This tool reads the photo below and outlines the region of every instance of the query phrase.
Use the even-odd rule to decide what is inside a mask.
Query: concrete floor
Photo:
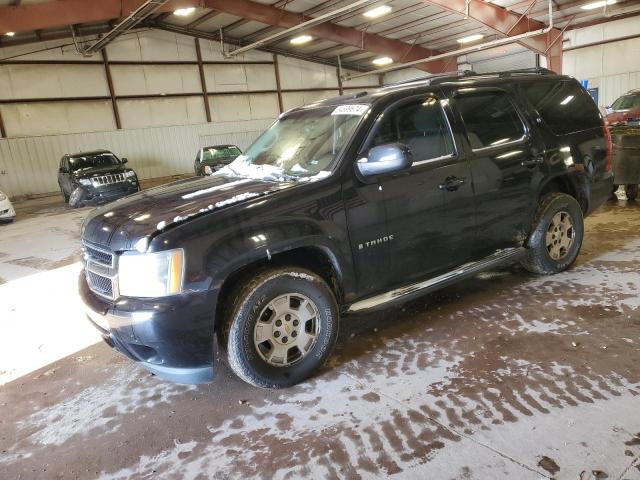
[[[196,387],[165,384],[109,349],[86,324],[75,292],[78,225],[88,210],[70,210],[43,200],[16,205],[19,217],[15,224],[0,228],[0,346],[0,438],[0,479],[71,478],[374,478],[391,475],[424,479],[640,479],[640,273],[640,204],[609,203],[587,221],[585,243],[576,265],[570,271],[553,277],[534,277],[515,267],[487,273],[399,308],[343,319],[338,349],[322,372],[306,384],[283,391],[263,391],[244,384],[219,360],[214,384]]]

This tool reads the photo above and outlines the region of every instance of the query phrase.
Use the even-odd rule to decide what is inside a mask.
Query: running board
[[[526,248],[520,247],[500,250],[489,256],[481,260],[465,264],[454,270],[438,276],[377,295],[365,299],[354,303],[349,307],[348,312],[360,312],[377,308],[387,304],[405,302],[411,299],[446,286],[465,278],[470,277],[494,267],[520,259],[526,252]]]

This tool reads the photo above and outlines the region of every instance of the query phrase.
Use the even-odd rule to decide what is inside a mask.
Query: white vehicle
[[[14,209],[7,195],[0,191],[0,223],[7,223],[13,221],[16,214]]]

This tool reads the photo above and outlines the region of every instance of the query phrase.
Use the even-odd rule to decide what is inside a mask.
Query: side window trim
[[[361,154],[369,150],[371,144],[381,125],[383,116],[395,109],[411,103],[415,101],[423,101],[427,97],[434,98],[438,103],[441,113],[445,120],[448,134],[450,139],[453,152],[447,155],[415,161],[413,163],[411,168],[429,163],[448,159],[457,158],[459,152],[449,117],[446,112],[441,103],[442,99],[434,92],[426,92],[422,94],[418,94],[398,100],[385,108],[375,119],[370,130],[367,135],[363,143],[363,147],[360,151]]]
[[[510,93],[506,90],[494,87],[481,87],[470,89],[460,89],[453,93],[453,99],[468,96],[473,96],[473,94],[492,93],[498,93],[504,95],[513,108],[517,115],[523,128],[523,134],[520,138],[516,139],[496,145],[492,145],[476,148],[471,148],[472,153],[483,153],[509,146],[519,145],[525,143],[530,140],[531,136],[530,128],[518,106],[513,100]],[[464,118],[460,115],[465,134],[468,142],[468,130]],[[470,141],[468,146],[471,146]]]

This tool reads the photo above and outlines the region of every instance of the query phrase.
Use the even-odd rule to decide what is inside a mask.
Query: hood
[[[89,168],[83,169],[73,172],[73,176],[78,179],[82,178],[82,179],[105,175],[108,174],[123,173],[127,170],[130,170],[121,165],[112,166],[98,167]]]
[[[93,211],[86,220],[83,226],[83,239],[104,246],[108,246],[114,251],[134,249],[138,240],[145,237],[150,238],[156,234],[195,217],[245,202],[290,187],[292,183],[278,183],[246,178],[238,178],[217,175],[205,177],[197,177],[183,180],[140,192],[108,204]]]

